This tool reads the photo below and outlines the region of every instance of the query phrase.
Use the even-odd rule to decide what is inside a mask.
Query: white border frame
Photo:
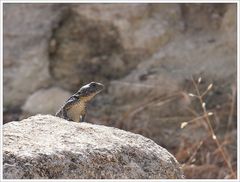
[[[240,128],[239,124],[240,102],[239,96],[240,92],[240,76],[239,69],[240,71],[239,54],[239,14],[240,16],[239,9],[239,0],[194,0],[196,1],[190,0],[184,0],[186,1],[178,0],[167,0],[169,1],[164,0],[160,1],[160,0],[119,0],[120,1],[112,0],[104,0],[106,1],[98,0],[68,0],[70,1],[64,0],[48,0],[50,1],[44,0],[1,0],[0,9],[1,15],[0,24],[1,22],[0,29],[1,39],[0,45],[1,49],[0,54],[1,61],[0,74],[0,84],[1,82],[0,89],[0,118],[1,122],[0,126],[1,132],[0,149],[0,181],[28,181],[26,180],[13,180],[3,179],[3,175],[2,171],[3,163],[2,147],[3,143],[3,135],[2,131],[3,127],[3,4],[6,3],[236,3],[237,5],[237,114],[237,170],[237,179],[189,179],[167,180],[147,180],[150,181],[215,181],[240,181],[240,140]],[[62,181],[66,182],[71,181],[99,181],[99,179],[95,180],[90,180],[82,179],[84,180],[74,179],[46,179],[40,180],[36,179],[32,179],[32,181],[37,181],[41,182],[50,181]],[[106,179],[102,180],[103,181],[130,181],[128,178],[127,180],[121,179],[113,180]],[[130,180],[133,181],[147,181],[145,180]]]

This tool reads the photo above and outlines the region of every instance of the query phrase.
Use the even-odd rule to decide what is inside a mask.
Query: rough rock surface
[[[42,89],[30,95],[25,104],[24,104],[22,110],[30,114],[36,114],[34,113],[45,114],[55,114],[57,111],[63,104],[71,95],[69,92],[57,87],[51,87],[53,88],[46,89]]]
[[[40,178],[117,178],[149,178],[153,179],[168,178],[183,178],[182,172],[177,161],[169,152],[152,141],[140,135],[109,127],[84,123],[77,123],[71,122],[55,117],[48,115],[37,115],[21,121],[22,122],[11,122],[4,125],[3,130],[3,176],[5,179]]]

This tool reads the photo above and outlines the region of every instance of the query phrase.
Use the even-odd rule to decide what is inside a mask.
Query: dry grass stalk
[[[124,122],[128,119],[130,119],[138,113],[142,111],[148,107],[156,104],[160,105],[159,104],[163,105],[172,101],[175,99],[177,99],[175,98],[182,95],[178,93],[175,94],[171,95],[167,97],[164,95],[165,96],[153,97],[152,99],[148,99],[147,101],[141,103],[137,106],[131,109],[125,113],[124,113],[122,118],[119,120],[118,127],[122,126]],[[128,130],[131,128],[127,128]]]
[[[234,178],[236,178],[236,174],[233,169],[230,161],[229,160],[230,157],[229,156],[225,150],[222,144],[221,145],[217,136],[214,131],[210,121],[209,116],[213,115],[213,113],[212,112],[208,112],[206,108],[206,104],[203,99],[204,96],[210,91],[213,86],[213,84],[210,84],[206,90],[201,94],[199,90],[198,85],[192,77],[192,81],[196,92],[196,95],[191,93],[189,95],[198,99],[202,107],[203,112],[203,116],[198,117],[188,122],[182,122],[184,123],[183,126],[185,126],[190,122],[192,122],[203,118],[205,122],[206,122],[208,127],[208,131],[213,140],[217,146],[217,151],[219,151],[226,165],[229,169],[231,173],[231,177]],[[234,104],[232,104],[230,116],[231,116],[229,120],[231,121],[234,109]],[[200,77],[198,80],[198,83],[200,83],[199,80],[201,81]],[[233,97],[235,97],[234,90],[233,92]],[[234,99],[235,98],[231,99],[234,100]],[[196,114],[195,111],[194,114]],[[200,148],[199,146],[198,150]],[[229,123],[228,124],[229,126]]]
[[[229,129],[233,119],[234,109],[235,109],[235,105],[236,91],[237,93],[236,86],[234,85],[232,85],[232,90],[231,88],[232,92],[231,99],[230,114],[229,114],[227,127],[226,134],[228,133]],[[226,135],[225,136],[226,138]]]

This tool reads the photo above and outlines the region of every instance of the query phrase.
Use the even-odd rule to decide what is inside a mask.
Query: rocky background
[[[236,4],[9,4],[3,3],[3,34],[4,42],[3,69],[4,123],[20,120],[36,114],[54,114],[66,99],[83,85],[91,81],[102,82],[105,86],[105,90],[95,98],[88,110],[87,122],[111,126],[141,134],[151,139],[171,152],[177,159],[182,164],[186,178],[235,178],[237,162],[237,140],[236,83],[237,65],[236,28],[237,8]],[[195,98],[198,90],[202,93],[208,88],[207,92],[202,99]]]

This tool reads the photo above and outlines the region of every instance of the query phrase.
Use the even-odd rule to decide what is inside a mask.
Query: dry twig
[[[199,101],[202,107],[203,112],[203,116],[201,116],[190,121],[188,122],[192,122],[199,119],[203,118],[207,124],[208,128],[208,131],[210,135],[215,142],[217,146],[217,151],[218,149],[223,158],[225,163],[231,172],[231,176],[234,178],[236,178],[236,174],[233,169],[231,164],[228,158],[227,152],[224,149],[222,143],[221,145],[217,136],[214,131],[210,121],[209,116],[213,115],[213,113],[207,111],[206,107],[206,103],[204,102],[203,98],[211,89],[213,85],[214,84],[210,84],[206,90],[201,94],[199,90],[198,85],[192,77],[192,81],[196,92],[196,95],[192,93],[189,94],[189,96],[196,97]],[[185,121],[183,125],[185,126],[189,123]],[[231,110],[233,110],[234,104],[232,104]],[[198,78],[198,83],[200,83],[199,80],[201,81],[201,79],[199,79]],[[230,118],[229,120],[231,120]]]

